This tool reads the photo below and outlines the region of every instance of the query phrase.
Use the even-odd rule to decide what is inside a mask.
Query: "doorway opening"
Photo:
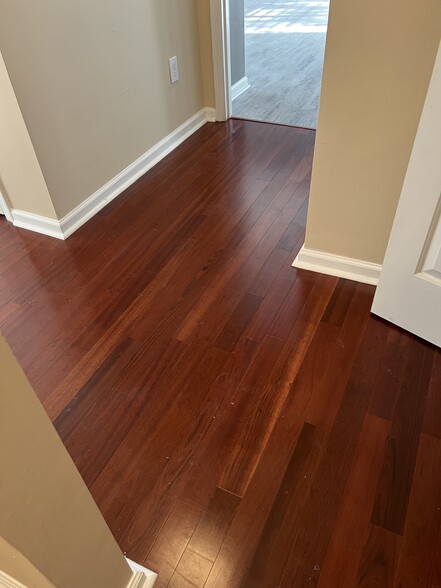
[[[329,10],[329,0],[229,0],[230,79],[231,87],[231,117],[316,129]]]

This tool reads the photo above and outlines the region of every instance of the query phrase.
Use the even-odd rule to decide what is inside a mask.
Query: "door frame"
[[[232,115],[231,77],[230,42],[229,0],[210,0],[211,28],[215,98],[216,120],[221,121],[228,120]]]
[[[9,222],[13,222],[13,219],[11,211],[7,202],[1,191],[0,192],[0,208],[3,213],[5,217]]]

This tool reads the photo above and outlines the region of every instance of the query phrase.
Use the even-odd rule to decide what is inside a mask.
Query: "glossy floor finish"
[[[233,101],[233,114],[238,117],[312,128],[316,128],[323,67],[329,5],[329,0],[245,0],[245,49],[246,73],[250,87]]]
[[[291,262],[303,241],[314,132],[234,120],[226,124],[208,124],[64,243],[0,224],[0,322],[5,333],[118,541],[129,557],[159,572],[158,587],[254,588],[299,587],[441,587],[441,357],[438,349],[370,315],[373,287],[291,268]]]

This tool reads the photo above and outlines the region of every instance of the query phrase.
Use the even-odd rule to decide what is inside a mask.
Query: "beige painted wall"
[[[10,545],[0,537],[0,571],[6,573],[7,569],[7,575],[27,587],[36,588],[55,588],[53,584],[47,580],[43,574],[36,569],[34,565],[17,550]]]
[[[58,216],[64,216],[127,166],[204,106],[202,83],[197,0],[113,0],[78,1],[56,0],[0,0],[0,46],[25,120]],[[169,80],[168,57],[178,55],[181,80],[172,86]]]
[[[202,71],[202,75],[204,98],[204,103],[206,107],[215,108],[215,93],[214,80],[213,59],[212,46],[211,23],[210,0],[198,0],[199,33],[200,41],[200,50]]]
[[[85,485],[16,360],[4,340],[0,336],[0,470],[1,474],[0,495],[0,537],[4,540],[0,545],[0,562],[2,566],[8,565],[7,544],[20,553],[52,584],[65,588],[95,588],[99,586],[110,588],[120,588],[125,587],[132,576],[123,556]],[[10,575],[17,573],[17,568],[12,565],[4,571]],[[24,562],[18,571],[22,574],[30,573]]]
[[[38,161],[5,66],[3,58],[0,52],[0,189],[10,208],[22,210],[55,219],[56,214]]]
[[[307,229],[306,247],[376,263],[382,262],[430,78],[441,33],[441,2],[437,0],[353,0],[331,0],[329,25]]]

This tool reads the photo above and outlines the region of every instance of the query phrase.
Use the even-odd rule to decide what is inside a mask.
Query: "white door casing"
[[[232,105],[231,91],[230,40],[229,9],[229,0],[210,0],[213,63],[215,94],[215,99],[216,121],[223,121],[227,120],[231,117]]]
[[[372,312],[441,347],[441,45],[440,45],[403,186],[378,286],[372,308]]]

